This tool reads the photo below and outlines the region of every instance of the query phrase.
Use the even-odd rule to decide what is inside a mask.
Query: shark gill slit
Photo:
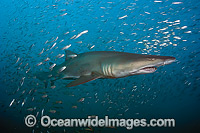
[[[103,73],[106,77],[107,74],[106,69],[107,71],[106,66],[107,65],[102,64],[102,67]]]
[[[112,71],[111,64],[105,64],[107,65],[103,65],[103,66],[102,69],[103,67],[103,72],[105,76],[113,76]]]
[[[112,74],[111,65],[110,63],[108,66],[108,70],[109,76],[114,76]]]

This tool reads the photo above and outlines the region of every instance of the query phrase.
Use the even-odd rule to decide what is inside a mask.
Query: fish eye
[[[149,61],[154,61],[156,59],[154,58],[148,58]]]

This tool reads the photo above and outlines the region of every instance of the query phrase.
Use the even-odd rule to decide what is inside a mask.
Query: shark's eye
[[[154,61],[156,59],[154,58],[148,58],[149,61]]]

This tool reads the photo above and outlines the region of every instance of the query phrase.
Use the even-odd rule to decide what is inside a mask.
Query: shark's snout
[[[152,73],[156,71],[158,69],[156,68],[164,65],[167,65],[172,63],[175,62],[176,58],[175,57],[167,56],[155,56],[157,57],[153,56],[155,57],[149,58],[147,59],[153,62],[152,63],[145,65],[141,67],[136,70],[132,71],[131,74],[141,74]]]
[[[174,57],[166,57],[168,58],[164,59],[164,65],[170,64],[176,61],[176,58]]]

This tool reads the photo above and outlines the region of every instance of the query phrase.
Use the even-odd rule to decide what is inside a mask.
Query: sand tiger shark
[[[61,64],[54,67],[48,72],[41,72],[36,74],[36,77],[44,82],[46,87],[47,87],[48,80],[49,81],[51,81],[51,85],[53,85],[55,80],[62,79],[75,79],[75,80],[71,82],[66,86],[69,87],[76,86],[94,80],[101,78],[120,78],[135,75],[152,73],[156,71],[157,67],[165,65],[170,64],[175,61],[175,57],[167,56],[147,55],[122,52],[108,51],[99,51],[89,52],[78,54],[71,52],[73,51],[66,50],[65,53],[65,61]]]

